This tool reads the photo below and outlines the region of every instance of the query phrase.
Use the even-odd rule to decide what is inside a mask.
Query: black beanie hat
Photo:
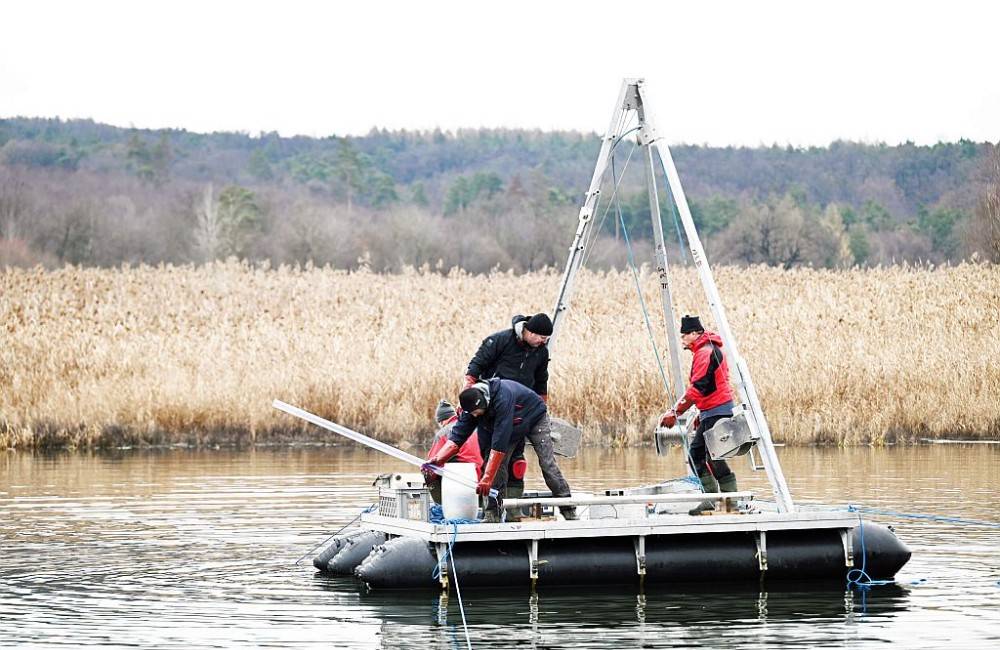
[[[545,336],[551,336],[553,331],[552,322],[546,313],[539,313],[534,315],[525,323],[524,328],[538,335]]]
[[[698,316],[684,315],[681,320],[680,333],[685,334],[693,332],[698,332],[705,331]]]
[[[455,409],[451,403],[443,399],[437,405],[435,413],[435,421],[439,423],[447,420],[454,416],[456,413]]]
[[[486,384],[478,383],[460,392],[459,397],[460,404],[463,411],[470,413],[478,409],[484,409],[488,407],[489,401],[487,394],[483,389]]]

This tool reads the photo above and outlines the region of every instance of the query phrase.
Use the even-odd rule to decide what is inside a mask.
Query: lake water
[[[318,575],[308,558],[296,565],[297,559],[353,518],[376,497],[371,483],[377,472],[405,470],[397,462],[369,451],[339,446],[248,450],[186,450],[40,455],[0,451],[0,647],[68,646],[187,648],[276,647],[375,648],[466,648],[458,598],[443,602],[431,592],[362,593],[351,580]],[[874,647],[894,643],[902,647],[1000,647],[1000,503],[995,494],[1000,475],[1000,445],[969,444],[880,449],[778,449],[788,482],[798,504],[862,505],[900,512],[949,516],[992,522],[992,527],[885,516],[871,518],[892,525],[914,554],[895,584],[866,592],[834,588],[792,591],[771,585],[738,589],[605,589],[593,587],[462,593],[473,648],[645,648]],[[653,482],[682,474],[679,456],[657,457],[653,451],[588,449],[561,464],[573,487],[591,490]],[[737,462],[741,486],[769,496],[766,478]],[[528,486],[542,486],[533,467]]]

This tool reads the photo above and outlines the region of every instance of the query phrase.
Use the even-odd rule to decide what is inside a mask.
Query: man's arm
[[[544,359],[536,369],[534,379],[534,389],[537,394],[542,397],[544,401],[547,401],[547,384],[549,376],[548,370],[549,356],[548,348],[544,348],[542,351],[544,355]]]
[[[477,419],[467,412],[463,411],[452,427],[451,431],[448,435],[448,439],[461,447],[475,430],[478,424]]]
[[[486,378],[492,376],[500,353],[500,347],[497,335],[492,335],[483,340],[479,348],[470,362],[466,371],[466,375],[475,379]]]

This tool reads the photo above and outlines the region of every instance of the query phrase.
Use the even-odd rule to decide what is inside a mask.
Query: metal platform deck
[[[489,541],[502,540],[532,540],[600,537],[669,535],[726,532],[766,532],[776,530],[835,529],[850,531],[858,525],[858,517],[845,513],[816,513],[812,512],[776,513],[750,514],[718,514],[694,517],[687,515],[659,515],[636,519],[597,519],[573,521],[541,520],[526,520],[517,523],[440,524],[382,516],[373,513],[363,514],[360,521],[362,527],[394,535],[414,537],[434,543]]]

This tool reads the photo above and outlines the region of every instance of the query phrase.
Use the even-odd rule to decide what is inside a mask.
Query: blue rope
[[[433,515],[435,508],[440,513],[441,521],[436,523],[449,523],[452,527],[452,535],[444,556],[432,572],[432,576],[434,580],[439,580],[442,572],[442,565],[446,565],[449,558],[451,560],[452,574],[458,599],[464,632],[469,650],[472,648],[463,604],[453,552],[453,547],[457,537],[458,527],[459,523],[479,523],[478,520],[472,519],[473,520],[459,518],[452,520],[444,520],[442,509],[440,505],[435,504],[431,509]]]
[[[633,251],[625,222],[620,207],[620,203],[616,203],[616,209],[619,220],[622,226],[622,230],[628,253],[628,260],[635,284],[640,305],[656,361],[664,386],[671,401],[673,396],[658,349],[641,288],[641,284],[638,275]],[[612,171],[614,179],[614,163],[612,159]]]
[[[663,164],[662,157],[657,156],[664,178],[665,184],[665,190],[670,208],[674,219],[675,230],[677,235],[679,248],[681,252],[681,257],[691,262],[689,250],[684,246],[681,231],[678,214],[676,208],[668,177]]]
[[[846,511],[915,519],[919,519],[949,523],[989,527],[996,528],[1000,528],[1000,523],[953,517],[892,511],[860,506],[848,505]]]
[[[876,580],[871,578],[866,571],[866,565],[867,561],[866,550],[864,539],[864,528],[863,519],[860,512],[858,512],[861,552],[862,558],[862,565],[860,569],[852,569],[848,571],[846,575],[847,587],[857,586],[861,591],[866,591],[873,586],[893,584],[895,580]],[[848,512],[857,512],[853,506],[849,505]]]
[[[429,516],[429,522],[437,524],[473,524],[480,523],[479,519],[472,518],[472,519],[463,518],[445,519],[442,506],[439,504],[435,504],[430,507]]]

